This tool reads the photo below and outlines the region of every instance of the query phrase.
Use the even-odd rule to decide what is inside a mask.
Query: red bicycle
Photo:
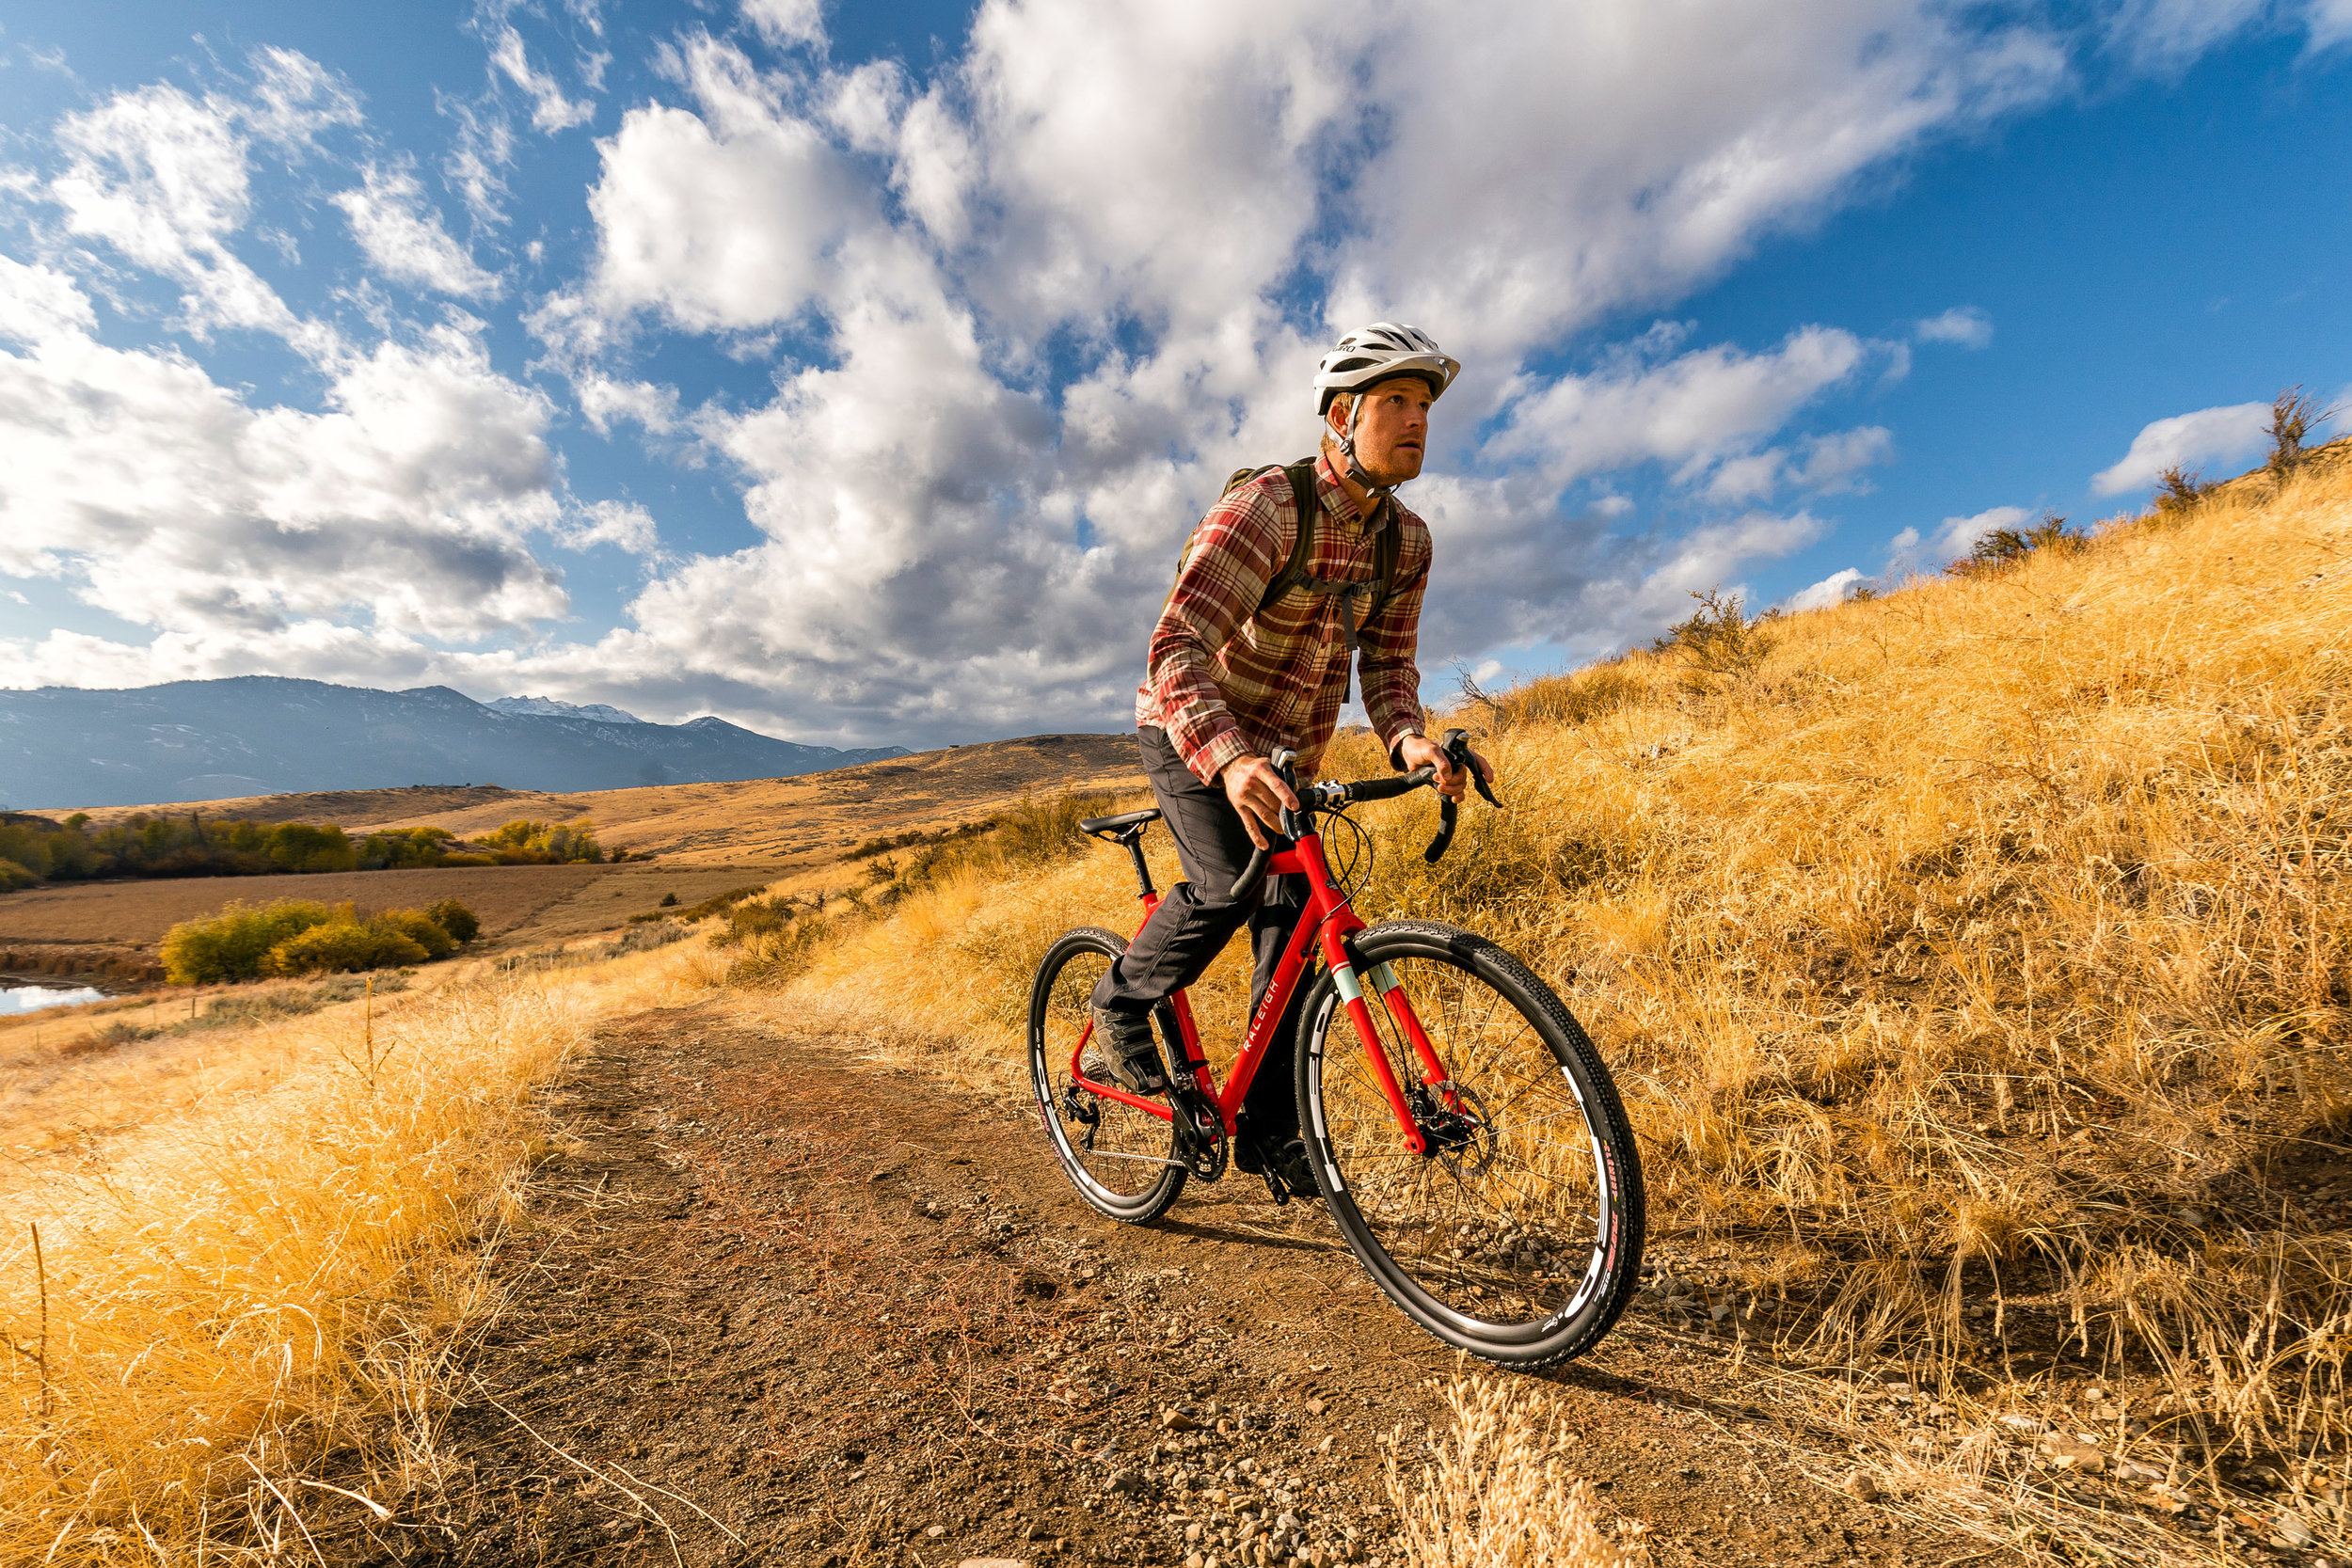
[[[1153,1013],[1173,1072],[1167,1101],[1136,1095],[1083,1070],[1094,985],[1127,946],[1114,932],[1088,927],[1061,936],[1040,963],[1029,1005],[1029,1056],[1037,1105],[1063,1169],[1093,1209],[1122,1223],[1144,1224],[1168,1212],[1190,1178],[1215,1181],[1226,1173],[1238,1111],[1297,986],[1310,984],[1295,1049],[1295,1085],[1309,1164],[1335,1225],[1377,1286],[1414,1321],[1447,1343],[1501,1365],[1531,1369],[1581,1355],[1613,1325],[1636,1285],[1644,1235],[1644,1194],[1635,1140],[1613,1082],[1590,1038],[1557,995],[1523,963],[1482,936],[1421,919],[1365,925],[1327,858],[1318,821],[1354,803],[1396,798],[1435,782],[1427,767],[1386,780],[1307,784],[1272,851],[1260,850],[1231,891],[1244,902],[1265,873],[1304,873],[1310,899],[1225,1085],[1216,1083],[1185,995],[1172,994]],[[1147,917],[1159,901],[1140,845],[1156,808],[1079,822],[1080,831],[1129,850]],[[1445,853],[1456,829],[1456,802],[1443,799],[1430,862]],[[1444,741],[1458,766],[1469,766],[1464,733],[1449,731]],[[1272,759],[1288,780],[1292,753]]]

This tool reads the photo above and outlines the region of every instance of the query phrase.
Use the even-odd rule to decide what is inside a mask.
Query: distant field
[[[1065,788],[1141,786],[1134,736],[1125,735],[1048,735],[921,753],[833,771],[777,779],[668,785],[570,794],[511,791],[493,786],[427,787],[239,799],[141,808],[104,808],[88,814],[100,826],[146,812],[201,810],[207,816],[336,823],[347,829],[435,825],[470,835],[517,817],[595,820],[602,843],[654,853],[669,863],[787,863],[804,870],[829,863],[850,845],[876,833],[961,821],[990,814],[1027,794],[1057,793]]]
[[[481,919],[485,936],[532,940],[609,928],[674,892],[683,905],[696,902],[723,888],[778,876],[775,867],[670,867],[633,864],[482,867],[113,882],[40,888],[0,896],[0,943],[120,942],[151,949],[173,923],[212,914],[231,899],[256,903],[295,897],[332,904],[351,899],[363,913],[392,907],[418,907],[449,897],[460,899]]]

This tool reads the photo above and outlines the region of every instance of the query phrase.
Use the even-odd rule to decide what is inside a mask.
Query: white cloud
[[[540,71],[531,64],[521,35],[511,24],[501,26],[491,47],[491,63],[531,100],[532,126],[544,133],[552,134],[587,123],[594,117],[594,103],[585,100],[576,103],[568,100],[552,75]]]
[[[2209,48],[2269,10],[2271,0],[2126,0],[2110,14],[2107,32],[2111,45],[2140,69],[2162,71],[2182,69]]]
[[[509,195],[503,171],[515,162],[514,128],[495,104],[469,103],[436,93],[437,110],[456,122],[458,132],[443,166],[444,171],[478,222],[488,226],[505,222],[503,203]]]
[[[739,51],[703,39],[686,51],[686,71],[703,112],[658,104],[629,111],[615,136],[599,144],[603,171],[588,200],[601,236],[593,290],[610,312],[657,309],[679,326],[702,331],[760,328],[796,315],[834,280],[832,252],[866,208],[837,152],[815,126],[790,114]]]
[[[1597,651],[1687,612],[1686,598],[1820,536],[1821,521],[1772,497],[1853,488],[1894,447],[1884,427],[1806,428],[1826,401],[1903,373],[1910,347],[1820,324],[1768,348],[1692,347],[1670,328],[1553,374],[1591,324],[1671,301],[1923,146],[2049,99],[2069,81],[2063,41],[2005,9],[1874,0],[1762,9],[1732,0],[1406,7],[1392,0],[985,0],[961,56],[918,81],[889,61],[834,69],[816,0],[747,0],[741,21],[779,52],[752,55],[694,31],[663,51],[660,86],[597,145],[595,261],[524,314],[596,433],[627,420],[723,463],[741,479],[757,544],[726,556],[667,557],[644,509],[565,494],[546,436],[552,410],[496,372],[463,334],[346,355],[319,410],[254,408],[182,359],[115,354],[47,279],[23,278],[8,320],[42,336],[10,374],[130,388],[162,435],[151,449],[114,427],[59,436],[38,504],[81,519],[90,546],[35,530],[17,542],[92,585],[131,544],[190,570],[107,603],[156,628],[151,668],[217,673],[246,657],[461,680],[486,689],[587,689],[634,707],[792,716],[793,728],[875,738],[1120,721],[1177,545],[1228,468],[1301,451],[1312,437],[1307,371],[1335,327],[1379,316],[1419,321],[1470,364],[1439,410],[1432,475],[1411,492],[1438,536],[1423,664],[1546,641]],[[171,178],[107,150],[73,154],[97,170],[73,221],[189,290],[191,318],[217,322],[250,198],[235,119],[184,138],[220,154]],[[491,48],[492,95],[456,104],[449,174],[479,224],[502,223],[516,135],[495,100],[512,83],[544,132],[586,122],[592,107],[531,57],[504,3],[485,3],[475,24]],[[529,639],[565,602],[532,540],[636,551],[653,573],[622,627],[587,645]],[[382,221],[379,268],[460,293],[489,276],[381,170],[343,202]],[[664,325],[720,337],[723,352],[772,364],[774,397],[689,407],[634,355]],[[1652,463],[1668,472],[1680,522],[1645,528],[1613,475]],[[1990,323],[1963,309],[1910,326],[1907,341],[1980,343]],[[442,489],[382,452],[410,424],[434,450]],[[11,657],[95,669],[108,655],[56,639]],[[411,390],[405,426],[358,383],[366,366]],[[103,516],[55,477],[89,450]],[[376,579],[410,584],[379,605],[334,598]],[[345,498],[348,527],[321,521],[329,494]]]
[[[339,126],[356,126],[363,122],[358,95],[346,79],[297,51],[272,46],[254,51],[251,61],[260,80],[240,117],[254,133],[293,151],[307,150],[321,131]]]
[[[2313,0],[2305,12],[2311,45],[2314,51],[2324,50],[2352,40],[2352,0]]]
[[[322,412],[250,404],[178,354],[111,349],[87,335],[87,319],[55,309],[71,329],[47,331],[23,354],[0,354],[0,573],[66,577],[85,602],[135,624],[212,641],[284,640],[308,623],[359,623],[374,635],[466,641],[563,615],[568,603],[557,578],[531,557],[525,535],[558,524],[544,400],[495,374],[475,341],[447,327],[414,344],[386,342],[336,375]]]
[[[1831,389],[1848,383],[1887,349],[1830,326],[1803,327],[1772,351],[1750,356],[1725,344],[1664,357],[1683,339],[1681,329],[1661,325],[1590,375],[1565,375],[1548,385],[1530,385],[1513,402],[1505,425],[1484,448],[1493,459],[1537,459],[1554,483],[1564,485],[1585,475],[1655,460],[1676,468],[1687,483],[1717,468],[1719,499],[1733,500],[1768,492],[1778,483],[1786,454],[1753,454],[1753,443],[1781,429],[1797,411]],[[1883,433],[1859,432],[1857,443],[1839,442],[1824,459],[1823,473],[1835,468],[1853,444],[1855,465],[1871,460]]]
[[[470,254],[446,232],[439,214],[427,205],[421,185],[408,169],[372,165],[365,169],[363,186],[339,193],[330,198],[345,214],[358,242],[377,269],[397,280],[469,298],[499,293],[499,279],[477,265]]]
[[[668,435],[679,427],[678,394],[675,388],[643,381],[623,381],[591,372],[577,379],[573,387],[583,416],[599,435],[609,435],[616,422],[624,420],[635,421],[651,435]]]
[[[2124,457],[2092,477],[2093,487],[2100,495],[2113,495],[2153,486],[2167,469],[2177,465],[2187,467],[2209,461],[2239,462],[2258,451],[2263,446],[2271,410],[2267,403],[2250,403],[2202,409],[2150,422],[2140,430]]]
[[[584,506],[580,521],[561,531],[564,542],[576,550],[609,544],[634,555],[652,555],[659,547],[657,524],[649,512],[638,503],[601,499]]]
[[[1844,602],[1853,589],[1866,579],[1858,568],[1847,567],[1798,592],[1782,602],[1781,609],[1793,612],[1831,607]]]
[[[741,11],[744,18],[767,41],[779,46],[798,45],[821,46],[825,40],[820,0],[742,0]]]
[[[66,274],[42,265],[26,265],[0,254],[0,338],[31,346],[74,332],[94,330],[96,319],[92,305]]]
[[[297,319],[272,289],[228,248],[227,238],[245,224],[252,206],[246,150],[224,104],[199,103],[175,87],[160,85],[117,94],[98,108],[64,118],[56,135],[68,165],[48,185],[47,196],[64,209],[68,230],[105,241],[134,261],[182,283],[189,290],[183,301],[185,322],[194,332],[219,326],[251,328],[274,334],[314,355],[331,347],[332,333]]]
[[[1989,345],[1994,336],[1994,326],[1990,315],[1976,307],[1957,307],[1917,322],[1914,327],[1915,336],[1922,342],[1950,344],[1971,349],[1979,349]]]
[[[1936,540],[1937,548],[1947,557],[1957,557],[1970,550],[1979,540],[1999,530],[2017,528],[2028,519],[2030,513],[2025,508],[2004,504],[1972,515],[1947,517]]]

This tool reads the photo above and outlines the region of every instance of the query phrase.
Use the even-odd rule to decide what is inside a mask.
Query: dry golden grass
[[[404,1492],[433,1455],[438,1380],[459,1342],[453,1331],[486,1311],[482,1250],[508,1212],[540,1132],[528,1099],[601,1015],[683,1000],[717,980],[722,970],[698,942],[574,969],[504,975],[485,967],[430,992],[353,1005],[231,1037],[200,1035],[135,1063],[96,1061],[52,1078],[14,1110],[82,1131],[67,1159],[13,1163],[0,1252],[0,1332],[11,1348],[0,1386],[0,1560],[70,1564],[308,1558],[303,1522],[340,1485]]]
[[[2284,1164],[2336,1147],[2352,1105],[2352,901],[2345,897],[2352,711],[2352,469],[2312,467],[2278,487],[2239,485],[2185,511],[2111,523],[2090,547],[1774,621],[1752,668],[1709,673],[1682,653],[1644,653],[1532,686],[1464,715],[1499,768],[1506,812],[1470,805],[1454,855],[1427,868],[1428,800],[1363,810],[1378,863],[1358,903],[1367,918],[1419,913],[1480,928],[1547,974],[1601,1041],[1642,1132],[1657,1236],[1742,1243],[1773,1289],[1811,1298],[1809,1354],[1819,1362],[1900,1353],[1942,1377],[2020,1346],[2017,1297],[2045,1305],[2038,1354],[2154,1366],[2169,1375],[2206,1449],[2337,1445],[2346,1434],[2342,1374],[2352,1328],[2352,1247],[2283,1219],[2273,1180]],[[1052,937],[1081,922],[1132,929],[1136,912],[1123,856],[1101,849],[1033,873],[951,877],[825,947],[775,1005],[885,1021],[893,1053],[931,1056],[967,1080],[1018,1084],[1027,983]],[[1214,1057],[1232,1046],[1247,978],[1231,954],[1200,996]],[[1383,767],[1361,740],[1337,748],[1330,770],[1361,777]]]
[[[1432,1458],[1408,1483],[1392,1450],[1386,1465],[1387,1491],[1399,1515],[1398,1545],[1407,1568],[1630,1568],[1642,1559],[1624,1550],[1602,1529],[1590,1488],[1567,1476],[1559,1455],[1575,1442],[1558,1415],[1533,1386],[1482,1379],[1455,1381],[1447,1390],[1446,1402],[1454,1417],[1454,1429],[1435,1444]]]

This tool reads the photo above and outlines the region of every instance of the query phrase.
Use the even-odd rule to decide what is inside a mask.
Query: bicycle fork
[[[1443,1094],[1447,1110],[1458,1113],[1459,1102],[1443,1066],[1394,974],[1385,962],[1372,966],[1365,975],[1421,1063],[1423,1076],[1411,1096],[1398,1081],[1359,981],[1351,954],[1337,940],[1330,940],[1327,958],[1336,990],[1358,1035],[1377,1081],[1393,1112],[1400,1130],[1412,1151],[1428,1158],[1433,1152],[1412,1101],[1433,1090]]]

